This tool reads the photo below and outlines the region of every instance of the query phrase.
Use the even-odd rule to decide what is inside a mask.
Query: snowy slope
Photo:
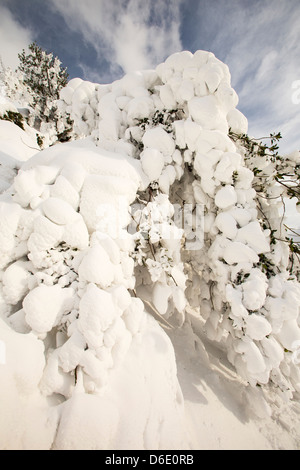
[[[0,121],[0,150],[3,163],[9,168],[11,158],[18,162],[18,173],[5,170],[0,207],[0,381],[0,449],[299,449],[300,379],[297,350],[299,337],[299,286],[285,274],[286,253],[282,247],[271,253],[268,231],[262,229],[258,221],[251,171],[245,167],[242,156],[227,135],[229,126],[240,132],[247,132],[247,120],[236,108],[238,99],[231,87],[229,69],[209,53],[198,51],[195,55],[185,52],[173,55],[154,70],[131,74],[110,85],[99,85],[75,79],[61,92],[60,111],[70,113],[74,123],[74,140],[37,152],[33,129],[26,127],[24,132],[12,123]],[[178,228],[172,221],[178,198],[186,199],[193,209],[198,203],[206,207],[203,225],[197,225],[197,220]],[[282,272],[270,281],[257,266],[259,254],[275,256]],[[237,286],[232,282],[242,270],[249,275]],[[194,240],[195,227],[201,229]]]
[[[3,120],[0,120],[0,138],[1,142],[0,159],[0,192],[2,192],[8,188],[21,165],[25,161],[30,158],[39,151],[39,148],[36,141],[34,130],[25,124],[26,132],[11,122]],[[0,114],[1,112],[1,106],[14,109],[14,107],[0,101]]]
[[[271,390],[266,391],[250,388],[238,375],[227,359],[224,349],[207,339],[203,333],[203,324],[192,312],[193,331],[187,324],[183,332],[174,331],[170,334],[175,351],[179,382],[184,397],[185,417],[185,423],[188,436],[189,449],[229,450],[258,450],[299,449],[299,417],[300,409],[299,402],[289,403],[282,402]],[[194,331],[198,333],[196,337]]]

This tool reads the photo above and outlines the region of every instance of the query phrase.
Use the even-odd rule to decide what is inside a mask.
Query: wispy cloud
[[[22,49],[27,47],[30,42],[32,42],[32,38],[33,36],[32,31],[20,25],[20,23],[15,20],[9,10],[3,6],[0,5],[0,55],[2,58],[4,66],[14,69],[18,66],[19,62],[18,58],[18,54]]]
[[[180,38],[180,5],[182,0],[112,0],[84,0],[51,0],[53,8],[62,14],[70,28],[81,31],[85,40],[96,49],[99,59],[104,57],[110,69],[111,76],[118,66],[125,72],[153,67],[170,54],[182,49]]]
[[[300,104],[295,104],[292,99],[293,93],[292,85],[294,81],[300,79],[299,63],[300,59],[300,38],[299,34],[300,16],[300,4],[298,0],[292,0],[285,2],[278,0],[256,0],[252,2],[243,1],[235,3],[235,7],[229,10],[225,8],[219,10],[219,23],[220,27],[212,43],[212,47],[230,67],[233,85],[239,94],[240,102],[239,106],[249,119],[251,133],[257,136],[274,131],[282,131],[284,138],[281,147],[284,151],[289,151],[295,148],[300,148]],[[222,28],[222,23],[228,24],[232,23],[232,28]]]
[[[225,2],[214,0],[87,0],[51,0],[52,7],[63,16],[71,29],[81,32],[86,42],[95,50],[99,65],[89,64],[89,77],[93,77],[95,81],[109,81],[124,72],[154,67],[172,53],[187,48],[192,44],[201,46],[203,37],[211,50],[230,67],[233,85],[240,97],[239,107],[249,119],[250,131],[254,136],[276,131],[282,131],[284,138],[282,146],[284,152],[300,146],[298,135],[300,124],[300,104],[293,103],[292,98],[293,92],[292,83],[300,78],[300,71],[298,67],[300,56],[299,26],[300,22],[300,7],[299,0],[290,0],[286,2],[279,0],[244,0]],[[181,6],[190,19],[191,32],[185,31],[185,36],[189,41],[182,45],[180,34],[184,25]],[[87,67],[82,63],[82,68],[87,72]]]

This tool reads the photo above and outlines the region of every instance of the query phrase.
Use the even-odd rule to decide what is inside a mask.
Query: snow
[[[4,170],[0,173],[2,193],[0,200],[0,379],[0,447],[4,449],[113,449],[178,450],[205,449],[299,449],[299,409],[300,376],[298,359],[300,339],[299,312],[300,288],[286,270],[288,254],[281,244],[270,246],[270,231],[263,228],[256,202],[252,171],[247,166],[241,151],[228,136],[228,131],[247,132],[247,120],[237,108],[238,98],[231,86],[229,68],[207,51],[184,51],[173,55],[155,69],[131,73],[109,85],[101,85],[73,78],[61,92],[58,106],[62,114],[69,113],[74,123],[72,141],[38,150],[33,129],[26,125],[24,131],[11,123],[0,121],[0,157]],[[274,275],[264,270],[262,253],[279,269]],[[280,218],[274,203],[272,217]]]
[[[184,129],[185,143],[191,151],[195,151],[197,147],[197,141],[199,137],[201,134],[201,127],[197,124],[194,122],[190,120],[186,120],[183,124]],[[183,145],[184,149],[185,145]]]
[[[122,450],[127,450],[137,448],[151,449],[156,448],[156,442],[161,442],[161,447],[168,449],[181,449],[183,433],[181,427],[183,419],[181,395],[177,379],[174,378],[175,364],[175,359],[171,342],[150,317],[144,320],[144,325],[140,334],[133,342],[121,370],[118,374],[112,372],[110,384],[101,396],[86,395],[78,390],[69,401],[64,404],[56,438],[54,449],[59,450],[74,448],[91,450],[112,448]],[[156,386],[157,382],[145,382],[145,377],[154,374],[165,392],[162,397]],[[170,437],[169,431],[171,427],[174,431]],[[92,422],[88,417],[93,414]],[[141,350],[141,343],[145,346]],[[138,415],[135,410],[140,410]]]
[[[20,171],[14,180],[14,186],[17,195],[25,208],[33,199],[40,197],[43,191],[44,187],[42,183],[38,181],[36,172],[30,170],[26,172]]]
[[[227,209],[236,204],[237,200],[237,196],[233,186],[229,185],[227,185],[218,190],[215,197],[215,204],[221,209]]]
[[[28,271],[28,263],[18,260],[7,268],[3,276],[2,283],[3,281],[3,294],[7,302],[11,303],[13,305],[17,304],[24,296],[28,289],[28,283],[30,275]]]
[[[229,127],[231,130],[233,132],[241,134],[246,134],[248,131],[248,123],[247,119],[238,109],[234,108],[227,114],[227,119]]]
[[[29,250],[33,252],[46,250],[52,247],[57,245],[62,239],[63,233],[63,227],[52,222],[42,214],[34,219],[33,227],[33,231],[30,236],[28,240],[28,246]]]
[[[253,269],[250,274],[248,278],[243,284],[243,305],[247,308],[251,310],[259,310],[264,304],[266,299],[267,291],[268,286],[266,277],[261,271],[257,269]]]
[[[223,154],[221,161],[218,164],[215,171],[214,177],[223,183],[227,183],[227,184],[231,183],[232,179],[233,172],[238,170],[240,166],[241,162],[241,158],[240,154],[227,152]]]
[[[255,340],[262,340],[271,333],[272,329],[272,328],[269,322],[264,318],[255,314],[251,314],[253,315],[249,315],[246,319],[246,334],[248,335]]]
[[[34,131],[28,133],[29,127],[26,128],[27,132],[22,129],[11,122],[7,121],[0,120],[0,128],[1,150],[1,156],[7,155],[12,157],[18,162],[22,162],[27,160],[39,151],[38,145],[36,141]]]
[[[93,231],[96,229],[103,231],[109,230],[111,233],[118,234],[120,229],[128,223],[128,215],[123,213],[124,207],[133,200],[134,190],[136,186],[133,181],[117,176],[108,178],[102,175],[95,175],[93,174],[86,177],[82,190],[80,208],[80,212],[89,230]]]
[[[102,288],[106,288],[110,286],[114,279],[114,267],[111,262],[107,253],[104,248],[100,245],[95,245],[89,249],[87,253],[83,258],[79,267],[78,272],[80,280],[97,284]]]
[[[44,355],[44,347],[42,341],[38,340],[32,333],[27,335],[16,333],[0,319],[0,336],[5,345],[6,353],[6,363],[0,365],[1,381],[2,385],[0,393],[1,403],[0,426],[0,440],[2,449],[13,450],[27,450],[34,449],[41,450],[50,448],[55,430],[55,426],[49,415],[49,408],[45,398],[38,392],[38,385],[42,375],[45,362]]]
[[[170,286],[166,286],[158,282],[157,282],[154,287],[153,294],[153,302],[154,306],[158,311],[161,315],[163,315],[167,312],[168,306],[168,302],[170,295],[171,297],[172,290]]]
[[[57,285],[52,286],[40,285],[28,293],[24,299],[23,304],[23,308],[25,312],[25,319],[27,323],[32,329],[34,331],[40,334],[46,333],[51,330],[60,319],[61,316],[70,309],[70,305],[72,305],[72,298],[75,292],[70,288],[65,288],[63,289]]]
[[[229,211],[230,213],[234,218],[238,224],[242,227],[246,226],[251,221],[252,217],[252,215],[250,211],[246,209],[244,209],[240,207],[235,207]]]
[[[89,235],[87,227],[84,222],[82,217],[78,217],[73,223],[68,224],[64,226],[63,234],[62,234],[61,238],[66,244],[72,248],[82,250],[86,249],[89,243]]]
[[[236,240],[245,243],[258,253],[265,253],[270,250],[270,246],[268,241],[262,230],[258,221],[254,221],[239,229],[238,234]]]
[[[71,205],[74,210],[77,211],[79,204],[79,195],[78,193],[68,179],[61,174],[56,178],[54,185],[51,188],[51,196],[60,200],[66,201],[67,203]]]
[[[181,84],[177,91],[177,95],[179,98],[178,102],[179,101],[183,101],[181,102],[188,101],[194,97],[194,85],[192,81],[188,79],[184,79]]]
[[[217,100],[214,96],[206,96],[202,97],[194,97],[189,100],[188,104],[189,112],[193,120],[204,128],[210,130],[219,129],[223,130],[226,126],[225,122],[225,118],[222,114]]]
[[[227,113],[227,115],[233,109],[235,109],[238,104],[238,97],[235,91],[227,81],[222,81],[218,87],[216,91],[215,95],[218,101],[222,106],[223,112]]]
[[[116,309],[111,294],[104,291],[93,284],[90,284],[87,289],[80,302],[80,317],[78,323],[78,327],[85,338],[91,349],[95,349],[100,348],[103,344],[103,333],[113,322],[116,315]]]
[[[163,104],[166,108],[171,109],[175,108],[176,104],[176,101],[170,85],[163,85],[159,87],[160,98]]]
[[[285,348],[289,350],[293,350],[293,347],[295,343],[300,341],[300,330],[296,320],[290,320],[284,322],[282,327],[279,333],[278,334],[278,338],[281,343]]]
[[[101,442],[104,448],[108,448],[118,428],[119,417],[116,409],[113,403],[97,396],[77,393],[65,405],[59,424],[54,450],[66,450],[70,449],[89,450],[95,450],[99,449],[99,442]]]
[[[157,149],[159,151],[165,156],[172,155],[175,150],[175,145],[173,140],[169,134],[160,127],[150,129],[145,132],[143,139],[143,143],[145,147]]]
[[[66,225],[75,221],[78,215],[70,204],[60,198],[50,197],[42,204],[42,209],[46,217],[53,222],[59,225]]]
[[[164,156],[160,151],[156,149],[146,148],[141,155],[142,168],[146,175],[149,177],[150,181],[156,181],[160,176],[164,167]]]
[[[0,209],[0,247],[1,259],[0,264],[1,268],[5,267],[9,261],[15,247],[15,237],[21,212],[20,208],[17,204],[11,203],[2,202]]]
[[[271,434],[276,429],[264,428],[264,423],[268,423],[268,405],[259,389],[248,390],[246,392],[243,383],[239,381],[223,354],[221,349],[215,350],[213,345],[204,337],[192,340],[192,334],[189,326],[185,326],[184,330],[178,336],[178,331],[171,332],[171,336],[175,349],[179,381],[184,398],[185,408],[185,421],[187,438],[191,449],[210,450],[234,450],[261,449],[268,450],[279,445],[278,441],[284,442],[287,447],[291,444],[287,430],[281,430],[281,437]],[[197,318],[192,316],[193,328],[200,328]],[[261,417],[257,422],[255,417],[260,411]],[[260,421],[260,427],[256,426]]]
[[[215,220],[215,224],[220,231],[221,232],[228,238],[232,240],[234,240],[236,237],[238,231],[236,222],[234,218],[230,213],[226,212],[219,213]]]
[[[127,110],[128,117],[133,121],[136,119],[142,119],[148,116],[154,109],[153,100],[152,102],[151,98],[146,96],[147,97],[141,97],[132,99],[128,105]]]
[[[256,253],[249,247],[245,245],[240,242],[231,242],[224,248],[224,258],[227,263],[231,265],[237,263],[243,263],[248,262],[257,263],[259,259]]]
[[[64,177],[67,181],[69,181],[72,186],[75,190],[77,193],[81,190],[86,174],[84,167],[80,163],[76,162],[69,162],[65,164],[60,176]],[[56,182],[56,184],[58,180],[57,178]]]

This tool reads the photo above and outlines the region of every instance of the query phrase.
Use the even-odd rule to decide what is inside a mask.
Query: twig
[[[42,150],[40,148],[38,149],[34,147],[32,147],[27,144],[23,141],[22,137],[20,137],[20,139],[24,145],[25,145],[29,148],[39,151]]]
[[[281,194],[281,199],[283,207],[283,214],[281,218],[280,227],[280,236],[282,236],[282,228],[283,222],[286,212],[286,205],[283,197]]]
[[[148,240],[148,242],[150,249],[152,255],[154,260],[156,261],[156,259],[152,243]]]
[[[176,286],[178,287],[178,285],[176,281],[171,273],[168,273],[168,274],[172,279]]]
[[[143,303],[148,305],[153,311],[161,320],[163,324],[169,328],[174,329],[174,327],[164,318],[163,317],[152,304],[152,303],[146,300],[142,299]],[[147,312],[149,313],[153,316],[151,312]]]
[[[299,233],[292,229],[288,226],[285,224],[283,224],[286,229],[293,233],[297,236],[300,237],[300,233]]]
[[[300,197],[300,192],[296,191],[296,190],[284,183],[277,177],[275,177],[275,180],[280,184],[286,188],[287,188],[287,190],[292,192],[293,193],[297,195],[297,197]]]

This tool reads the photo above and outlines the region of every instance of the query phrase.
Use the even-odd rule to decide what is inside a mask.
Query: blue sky
[[[248,117],[250,133],[257,137],[281,130],[284,138],[281,146],[282,152],[300,148],[300,0],[102,0],[0,0],[0,54],[5,65],[15,68],[18,64],[17,53],[34,40],[48,51],[54,52],[68,69],[71,78],[78,76],[87,80],[104,83],[118,79],[128,71],[154,67],[172,53],[181,50],[195,51],[199,49],[210,50],[221,60],[228,64],[232,78],[232,84],[239,96],[239,109]]]

